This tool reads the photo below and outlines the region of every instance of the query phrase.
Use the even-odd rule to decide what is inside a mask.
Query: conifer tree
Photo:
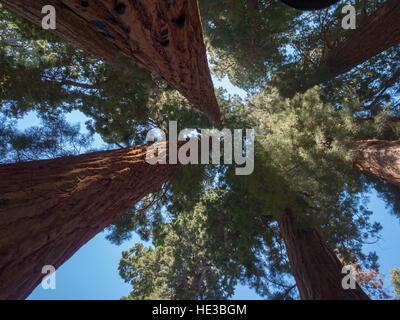
[[[123,67],[117,59],[122,53],[135,63],[144,67],[167,81],[170,85],[178,90],[197,108],[205,113],[211,121],[218,122],[220,117],[207,62],[197,1],[176,1],[172,2],[151,0],[129,3],[122,1],[118,3],[105,3],[76,0],[52,1],[2,0],[1,4],[41,27],[43,17],[42,8],[49,5],[54,7],[57,15],[56,28],[47,30],[53,33],[101,60],[105,61],[119,71],[123,71]]]

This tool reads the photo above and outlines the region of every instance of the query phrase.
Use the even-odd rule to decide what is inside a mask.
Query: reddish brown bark
[[[170,85],[178,90],[197,108],[208,116],[211,121],[219,122],[220,114],[207,61],[197,0],[140,0],[134,1],[122,0],[116,1],[80,0],[0,0],[3,5],[34,23],[40,26],[44,15],[40,12],[45,5],[52,5],[56,8],[57,16],[57,29],[50,31],[69,42],[112,65],[119,70],[124,69],[117,58],[121,52],[129,57],[135,62],[165,79]]]
[[[312,87],[320,84],[340,75],[348,72],[355,67],[367,61],[373,57],[395,46],[399,45],[400,41],[400,18],[400,1],[396,0],[388,0],[374,13],[365,19],[361,25],[354,30],[349,31],[349,36],[335,48],[328,52],[314,72],[307,74],[296,90],[300,92],[305,92]],[[296,93],[292,91],[289,93],[282,93],[292,97]]]
[[[279,223],[280,230],[285,243],[289,259],[300,294],[302,299],[366,299],[368,298],[359,286],[356,290],[343,290],[341,286],[341,281],[343,278],[343,274],[341,274],[342,264],[334,253],[327,245],[316,229],[301,230],[296,229],[292,213],[287,209],[287,214]],[[353,163],[354,168],[361,172],[396,185],[400,187],[400,141],[367,140],[369,141],[359,141],[356,151],[356,157]]]
[[[342,280],[345,274],[342,274],[343,265],[334,252],[330,249],[317,230],[311,229],[301,230],[296,227],[293,215],[291,211],[287,209],[284,217],[279,222],[280,231],[285,243],[287,253],[292,270],[302,300],[340,300],[344,299],[359,300],[368,300],[369,298],[357,284],[356,289],[343,290],[342,285]]]
[[[400,186],[400,140],[393,141],[371,140],[359,142],[357,150],[355,150],[356,154],[356,158],[352,166],[357,170],[368,175],[384,180],[395,185]]]
[[[41,273],[43,265],[53,265],[56,269],[67,260],[84,244],[132,207],[135,203],[167,181],[178,169],[180,165],[150,165],[145,161],[147,146],[141,146],[125,149],[92,153],[78,156],[0,166],[0,299],[25,299],[39,283],[44,275]]]
[[[339,75],[347,72],[378,54],[400,43],[400,1],[396,0],[387,0],[381,7],[381,8],[365,20],[356,30],[352,31],[348,38],[333,51],[329,53],[324,65],[328,68],[332,75]]]

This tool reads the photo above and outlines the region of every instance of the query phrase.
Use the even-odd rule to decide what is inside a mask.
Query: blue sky
[[[85,245],[68,261],[56,271],[56,290],[44,290],[40,284],[27,299],[40,300],[54,300],[65,299],[92,300],[96,299],[107,300],[119,299],[131,291],[131,286],[123,282],[118,273],[118,265],[122,251],[127,250],[141,239],[136,235],[129,241],[119,246],[114,245],[105,239],[106,232],[102,232]],[[385,277],[385,285],[392,295],[392,289],[390,285],[390,269],[394,267],[400,267],[400,254],[397,247],[400,242],[400,220],[390,214],[380,199],[373,192],[368,208],[373,211],[372,221],[380,222],[383,226],[382,239],[376,244],[364,246],[366,251],[376,251],[379,257],[379,262],[381,266],[381,272]],[[244,286],[238,286],[233,299],[262,299],[254,291]],[[243,97],[247,94],[244,91],[234,87],[227,79],[220,81],[214,79],[215,86],[223,86],[230,94],[237,94]],[[32,112],[18,123],[20,129],[39,124],[38,120]],[[78,111],[74,111],[66,119],[72,123],[81,122],[81,128],[85,130],[85,116]],[[95,148],[102,145],[101,138],[97,136],[95,140]]]

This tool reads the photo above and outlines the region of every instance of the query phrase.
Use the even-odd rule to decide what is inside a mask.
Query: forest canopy
[[[376,167],[394,166],[395,160],[388,157],[378,165],[366,156],[375,150],[386,150],[400,139],[400,84],[399,45],[392,46],[346,72],[334,75],[324,67],[326,60],[353,32],[340,27],[343,16],[341,3],[319,11],[301,11],[289,8],[278,0],[198,0],[206,48],[212,76],[220,80],[226,78],[235,86],[246,91],[246,98],[231,94],[222,88],[216,88],[215,93],[221,114],[221,124],[213,123],[165,80],[130,59],[122,53],[115,58],[123,71],[38,27],[0,5],[0,97],[1,101],[0,142],[0,162],[6,164],[84,154],[96,150],[121,149],[146,144],[146,133],[155,127],[167,131],[169,121],[177,121],[179,129],[192,128],[198,132],[204,128],[255,129],[255,169],[251,176],[236,176],[236,164],[187,165],[144,197],[106,228],[107,239],[117,245],[130,240],[134,232],[151,245],[133,244],[131,249],[122,253],[119,269],[121,277],[133,287],[124,299],[227,299],[232,297],[238,284],[248,285],[261,296],[270,299],[297,299],[303,296],[292,262],[293,256],[282,231],[282,221],[287,214],[293,218],[297,230],[316,230],[342,264],[355,266],[359,283],[371,298],[385,299],[389,297],[379,280],[380,266],[376,252],[365,252],[363,244],[378,242],[382,235],[382,225],[372,220],[368,202],[371,192],[376,192],[395,217],[400,217],[399,180],[391,179]],[[357,27],[361,25],[387,1],[355,1]],[[17,123],[32,112],[40,121],[40,125],[18,130]],[[66,121],[66,116],[76,110],[88,118],[84,128]],[[393,269],[392,278],[398,295],[398,270]],[[101,146],[93,143],[95,134],[105,143]]]

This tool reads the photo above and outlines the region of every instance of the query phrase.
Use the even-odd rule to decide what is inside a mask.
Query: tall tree
[[[374,9],[374,3],[370,7],[364,3],[363,7],[353,10],[357,17],[354,17],[356,23],[360,24],[357,28],[346,33],[336,29],[331,25],[337,25],[337,28],[341,28],[340,23],[335,23],[332,18],[340,22],[342,18],[339,14],[331,15],[327,12],[323,15],[319,15],[319,25],[318,31],[321,36],[317,41],[323,44],[322,54],[320,58],[314,57],[308,57],[308,62],[304,61],[303,71],[306,75],[303,80],[303,83],[297,85],[293,84],[293,88],[297,87],[301,93],[316,85],[325,84],[333,78],[340,76],[361,65],[376,56],[392,48],[396,49],[400,43],[400,24],[397,17],[400,13],[400,6],[397,0],[389,0],[384,2],[380,2],[380,7]],[[398,72],[396,67],[393,76]],[[291,95],[296,92],[292,90]],[[376,63],[374,60],[374,65],[376,68]],[[296,78],[298,82],[301,78]]]
[[[106,143],[127,146],[144,144],[146,132],[158,124],[165,117],[174,114],[184,114],[193,121],[203,121],[209,128],[210,124],[200,112],[194,112],[190,104],[182,96],[176,99],[173,106],[164,100],[165,92],[174,92],[175,97],[179,95],[162,80],[156,77],[144,68],[139,67],[122,55],[116,57],[124,71],[117,71],[102,61],[92,57],[83,51],[44,31],[10,11],[0,7],[0,64],[3,71],[0,86],[1,112],[9,119],[19,119],[33,112],[40,118],[47,122],[56,121],[63,114],[73,111],[80,111],[89,118],[86,125],[91,133],[98,133]]]
[[[4,165],[0,165],[0,192],[1,196],[0,207],[0,252],[2,257],[0,265],[0,299],[22,299],[27,297],[42,279],[42,266],[51,265],[57,268],[73,255],[79,248],[130,208],[136,202],[159,187],[175,173],[180,165],[151,165],[146,162],[147,145],[125,149],[97,152],[79,156]],[[164,147],[162,155],[166,156],[167,148]]]
[[[369,298],[360,287],[357,282],[355,283],[356,289],[345,289],[342,285],[343,274],[342,272],[343,266],[337,256],[322,238],[317,230],[313,229],[305,229],[303,230],[296,228],[294,218],[290,208],[287,208],[285,215],[279,222],[280,232],[285,242],[287,254],[290,262],[300,295],[301,299],[306,300],[369,300]]]
[[[117,71],[102,61],[92,57],[81,50],[36,27],[31,23],[4,8],[0,8],[1,19],[0,24],[0,64],[3,71],[0,87],[1,111],[8,118],[20,118],[25,116],[30,112],[34,112],[39,118],[49,121],[59,118],[61,114],[78,110],[90,118],[87,127],[93,133],[99,133],[105,142],[127,145],[137,145],[143,143],[143,138],[138,127],[150,127],[157,112],[148,101],[165,89],[166,85],[146,70],[137,66],[122,56],[116,58],[123,68],[122,72]]]
[[[361,26],[352,31],[350,35],[332,51],[328,53],[326,60],[323,63],[328,69],[332,75],[337,75],[348,71],[376,55],[400,43],[400,23],[398,17],[400,13],[400,3],[395,0],[388,0],[383,3],[379,9],[364,20]]]
[[[354,21],[357,26],[355,30],[346,30],[341,26],[344,15],[341,11],[341,6],[328,10],[317,12],[313,14],[303,15],[302,21],[295,26],[299,30],[293,36],[287,47],[292,52],[288,52],[288,58],[283,65],[278,68],[278,73],[273,76],[273,82],[279,83],[280,91],[288,96],[292,97],[295,92],[303,92],[316,85],[326,88],[335,87],[340,90],[340,83],[345,89],[347,83],[357,86],[360,93],[364,90],[380,84],[384,84],[383,76],[390,78],[397,73],[399,36],[400,27],[396,17],[399,10],[398,1],[379,1],[361,1],[354,4]],[[373,90],[365,96],[373,97]],[[387,70],[382,66],[390,65]]]
[[[242,88],[257,91],[269,82],[278,86],[281,92],[291,97],[297,92],[303,92],[317,84],[329,91],[332,97],[337,98],[346,94],[349,89],[365,95],[366,102],[378,102],[373,99],[381,93],[379,86],[385,84],[386,80],[396,74],[398,62],[398,31],[385,32],[399,27],[396,17],[397,1],[357,1],[354,5],[357,30],[347,30],[342,27],[343,13],[340,5],[324,10],[303,13],[286,7],[277,1],[258,1],[242,0],[239,5],[234,6],[227,0],[216,4],[200,0],[200,5],[207,43],[214,73],[221,77],[228,76],[232,83]],[[345,67],[339,74],[328,70]],[[352,60],[352,72],[348,74],[349,60]],[[358,51],[358,42],[362,48]],[[364,39],[378,39],[364,41]]]
[[[1,0],[3,5],[38,25],[42,24],[43,15],[42,8],[50,4],[55,7],[57,15],[57,28],[50,31],[71,43],[114,66],[118,70],[123,69],[116,58],[122,53],[130,58],[135,62],[153,72],[167,81],[170,85],[178,90],[197,108],[205,113],[211,121],[219,122],[220,115],[207,62],[197,1],[159,1],[155,0],[130,3],[123,1],[116,3],[106,3],[75,0],[54,1]]]

